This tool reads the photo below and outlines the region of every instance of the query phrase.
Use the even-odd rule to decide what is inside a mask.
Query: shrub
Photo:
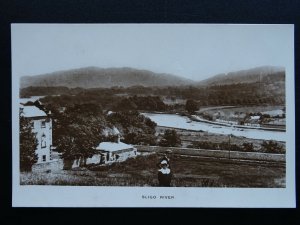
[[[190,99],[186,101],[186,103],[185,107],[186,111],[190,112],[188,113],[193,113],[199,109],[197,102],[193,100]]]
[[[177,147],[181,145],[181,141],[180,137],[175,130],[168,129],[166,130],[165,131],[163,137],[159,143],[159,146],[166,147]]]
[[[277,142],[275,141],[269,140],[271,141],[263,141],[263,143],[261,145],[262,151],[268,153],[281,153],[279,154],[285,153],[285,148]]]
[[[243,143],[243,150],[247,152],[250,152],[254,150],[254,148],[253,143]]]

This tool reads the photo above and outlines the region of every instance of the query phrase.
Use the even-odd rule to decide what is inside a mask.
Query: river
[[[255,139],[267,140],[286,141],[286,132],[265,130],[241,128],[231,127],[218,125],[195,121],[191,121],[188,117],[172,114],[162,114],[146,113],[142,114],[148,117],[158,125],[173,128],[178,128],[191,130],[196,131],[204,131],[217,134],[229,135],[231,134],[235,136],[246,137],[246,138]]]

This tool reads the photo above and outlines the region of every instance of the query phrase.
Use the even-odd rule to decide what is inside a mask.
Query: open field
[[[197,157],[174,155],[170,155],[171,168],[174,175],[171,186],[176,187],[285,187],[285,164],[279,163],[262,163],[251,161],[242,161],[223,159],[213,159],[201,157]],[[109,166],[99,166],[87,169],[54,171],[46,173],[37,172],[21,173],[20,178],[21,185],[61,185],[96,186],[157,186],[157,169],[156,164],[162,155],[154,154],[133,158],[121,163],[116,163]]]
[[[270,105],[268,106],[245,106],[241,107],[237,106],[228,106],[210,107],[205,107],[201,108],[198,112],[205,112],[211,115],[220,111],[224,112],[225,114],[229,116],[235,113],[236,112],[250,113],[250,112],[254,113],[263,112],[267,112],[275,110],[280,110],[284,108],[284,106],[283,105],[279,105],[275,106]]]

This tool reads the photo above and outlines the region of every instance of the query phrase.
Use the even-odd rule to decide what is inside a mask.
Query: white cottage
[[[20,104],[20,113],[25,117],[30,119],[31,121],[32,130],[35,134],[36,132],[36,137],[38,140],[38,145],[36,151],[38,158],[37,164],[41,163],[50,162],[52,159],[51,153],[52,143],[52,121],[43,110],[41,110],[37,107],[33,105],[27,106]]]
[[[102,142],[98,145],[96,149],[97,153],[95,154],[91,157],[87,159],[86,163],[87,165],[92,164],[110,164],[114,162],[119,162],[127,160],[129,158],[137,156],[137,149],[133,147],[134,146],[118,141],[120,142]]]

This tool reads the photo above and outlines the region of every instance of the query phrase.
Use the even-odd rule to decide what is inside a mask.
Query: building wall
[[[115,162],[121,162],[126,160],[129,158],[134,157],[137,155],[137,151],[136,148],[132,148],[130,149],[126,149],[114,152],[101,151],[101,152],[104,156],[105,160],[104,162],[105,164],[109,164]],[[101,156],[100,154],[96,154],[89,158],[87,158],[86,163],[87,165],[92,164],[99,164],[101,160]],[[73,168],[79,167],[80,165],[80,159],[78,160],[74,160],[72,167]],[[109,155],[108,159],[107,161],[107,155]]]
[[[118,162],[127,160],[129,158],[134,157],[138,154],[136,154],[136,149],[132,148],[133,149],[128,149],[127,151],[121,150],[123,151],[119,152],[112,153],[111,157],[112,161],[116,161]]]
[[[99,164],[100,162],[100,158],[101,158],[100,154],[96,154],[86,160],[86,164],[89,164],[87,165],[92,164]]]
[[[101,153],[104,157],[104,161],[103,164],[110,164],[116,162],[121,162],[133,157],[137,156],[137,149],[135,148],[131,148],[129,149],[124,149],[119,151],[113,152],[105,151],[101,151],[98,153],[93,155],[93,156],[86,159],[86,165],[90,165],[95,164],[95,165],[100,164],[101,160]],[[65,160],[64,163],[64,168],[67,169],[71,169],[77,168],[83,165],[84,165],[84,159],[81,157],[74,160]],[[107,160],[107,156],[108,154],[108,158]],[[118,155],[119,157],[116,156]]]
[[[37,156],[38,154],[38,159],[37,163],[43,163],[52,161],[51,157],[52,137],[52,120],[45,117],[46,118],[34,119],[33,120],[33,132],[36,133],[36,137],[38,141],[38,145],[36,150]]]

